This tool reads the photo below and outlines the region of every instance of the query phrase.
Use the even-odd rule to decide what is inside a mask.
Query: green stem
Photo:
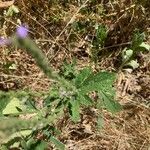
[[[32,55],[32,56],[35,60],[37,64],[40,68],[45,74],[46,75],[51,79],[53,79],[61,84],[61,86],[68,87],[73,90],[75,90],[75,88],[72,83],[61,77],[50,68],[48,61],[45,55],[44,54],[38,47],[29,37],[22,39],[15,36],[13,39],[13,44],[14,44],[21,48],[26,49],[27,52]]]

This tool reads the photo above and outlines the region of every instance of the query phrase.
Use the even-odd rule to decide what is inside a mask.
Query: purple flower
[[[24,26],[20,26],[17,28],[16,35],[17,37],[22,39],[27,37],[28,35],[28,29]],[[0,38],[0,46],[9,45],[12,43],[13,43],[13,37],[7,38],[9,39],[1,37]]]
[[[28,29],[27,28],[23,26],[20,26],[17,28],[17,32],[16,33],[19,38],[24,38],[28,36]]]

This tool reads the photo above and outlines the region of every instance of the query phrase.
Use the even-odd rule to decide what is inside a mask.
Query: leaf
[[[48,94],[48,95],[44,100],[44,107],[50,107],[54,104],[52,103],[59,100],[59,94],[60,96],[59,91],[57,88],[53,88],[50,90],[50,94]]]
[[[91,106],[93,103],[93,101],[91,99],[88,95],[82,95],[82,93],[79,93],[78,100],[79,98],[80,104],[87,106]]]
[[[5,110],[5,108],[9,102],[10,100],[10,99],[9,95],[6,94],[2,92],[0,92],[0,117],[3,113],[2,112],[4,108]]]
[[[10,146],[18,141],[16,139],[20,140],[21,139],[24,137],[25,137],[31,134],[32,132],[32,130],[24,130],[22,131],[16,132],[11,135],[12,136],[7,137],[7,139],[2,142],[4,143],[8,143],[5,145]]]
[[[48,146],[47,142],[43,141],[44,140],[40,140],[34,139],[32,136],[27,142],[22,144],[23,148],[27,150],[45,150],[49,147]]]
[[[0,145],[0,149],[3,150],[8,150],[6,146],[2,145]]]
[[[65,60],[62,67],[61,68],[59,74],[64,77],[65,77],[65,79],[71,80],[75,78],[76,74],[75,65],[76,65],[76,61],[74,58],[73,61],[70,63],[69,63]]]
[[[122,56],[123,62],[127,62],[132,56],[133,54],[133,50],[131,49],[127,49],[125,48],[122,53]]]
[[[20,143],[18,142],[22,140],[22,137],[16,137],[18,136],[14,137],[13,137],[10,139],[9,140],[7,143],[3,142],[2,145],[5,145],[7,149],[7,150],[11,147],[12,148],[20,147],[19,146]]]
[[[14,114],[20,112],[18,109],[22,110],[22,109],[26,108],[19,102],[21,101],[17,98],[12,98],[5,108],[5,110],[4,108],[2,112],[3,114],[4,115]]]
[[[9,66],[9,69],[12,70],[16,70],[17,69],[17,65],[15,64],[11,64],[13,65]]]
[[[18,7],[14,6],[16,5],[11,5],[8,10],[6,14],[6,16],[13,16],[13,14],[18,13],[19,13],[19,11]]]
[[[150,51],[150,45],[143,42],[138,46],[145,49],[146,50]]]
[[[90,68],[86,68],[82,70],[81,70],[79,74],[77,75],[75,80],[75,84],[77,88],[81,86],[82,86],[82,85],[87,78],[91,75],[92,71]]]
[[[80,112],[79,114],[80,110],[79,112],[80,108],[80,105],[78,100],[72,100],[70,103],[70,112],[71,118],[74,122],[78,122],[80,119]]]
[[[113,98],[112,92],[108,93],[104,92],[105,91],[101,91],[100,93],[99,91],[99,94],[103,101],[103,103],[107,110],[113,113],[115,113],[121,110],[122,107],[121,106],[119,103],[113,100],[114,96]]]
[[[12,135],[12,133],[22,130],[27,129],[39,128],[37,127],[42,125],[40,125],[41,121],[37,121],[39,120],[35,117],[36,118],[28,120],[24,119],[21,119],[17,117],[0,117],[0,123],[1,121],[0,130],[1,131],[6,135],[7,135],[7,137],[11,135]]]
[[[114,73],[104,72],[100,72],[94,75],[90,75],[90,77],[89,77],[85,80],[84,81],[81,88],[79,89],[82,94],[87,94],[88,92],[95,91],[101,91],[101,90],[105,91],[109,91],[112,87],[112,85],[115,79],[115,75]]]
[[[3,8],[8,7],[12,5],[13,5],[14,1],[14,0],[10,1],[2,2],[0,0],[0,8]]]
[[[96,36],[98,44],[100,44],[102,47],[104,43],[106,38],[107,38],[107,30],[105,26],[101,25],[97,25],[95,28],[96,28]]]
[[[56,147],[60,150],[65,150],[65,145],[54,137],[52,135],[50,138],[50,141],[54,143]]]
[[[100,97],[102,98],[104,106],[110,111],[112,112],[116,112],[116,111],[120,110],[120,104],[114,101],[115,92],[112,85],[113,85],[113,83],[115,79],[115,75],[114,73],[104,72],[100,72],[94,75],[90,75],[87,79],[86,78],[82,84],[82,86],[79,90],[82,95],[84,95],[85,93],[85,95],[89,92],[96,91],[98,92]]]
[[[48,148],[48,144],[46,142],[42,141],[38,141],[36,146],[35,149],[36,150],[44,150]],[[30,148],[33,149],[33,147]]]
[[[132,49],[135,50],[140,46],[138,45],[141,45],[145,37],[145,34],[144,33],[140,33],[139,30],[136,30],[133,36],[132,45]]]
[[[24,143],[22,143],[22,147],[25,149],[26,149],[30,150],[31,148],[32,146],[32,149],[34,144],[35,146],[36,141],[37,143],[36,139],[33,138],[35,137],[30,137],[29,140]]]
[[[138,68],[139,66],[139,62],[138,64],[137,60],[131,60],[130,62],[125,65],[126,66],[130,66],[134,69]]]

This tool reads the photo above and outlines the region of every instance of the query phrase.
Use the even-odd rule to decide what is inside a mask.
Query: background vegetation
[[[29,35],[42,51],[36,55],[45,55],[49,63],[49,67],[61,78],[59,80],[61,84],[59,85],[44,71],[48,76],[43,73],[40,64],[33,58],[34,54],[31,51],[30,54],[25,51],[26,47],[22,47],[14,45],[8,46],[1,45],[0,50],[0,115],[1,122],[0,127],[0,143],[3,149],[42,149],[65,149],[74,150],[79,149],[83,150],[94,149],[115,149],[146,150],[150,148],[150,113],[149,109],[150,93],[150,63],[149,59],[150,53],[150,35],[149,23],[150,17],[150,0],[46,0],[22,0],[20,1],[10,1],[6,3],[0,1],[0,36],[7,38],[15,34],[17,27],[21,25],[28,26]],[[77,94],[73,95],[76,91],[69,83],[73,83],[78,90]],[[78,97],[80,103],[71,100]],[[83,94],[89,92],[88,97]],[[32,45],[32,42],[27,45]]]

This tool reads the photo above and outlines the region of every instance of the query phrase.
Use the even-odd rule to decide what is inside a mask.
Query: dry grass
[[[148,150],[150,147],[150,113],[148,105],[150,98],[150,81],[149,77],[150,73],[149,63],[149,54],[139,55],[140,64],[140,68],[131,74],[123,72],[119,72],[118,68],[120,61],[119,55],[124,46],[128,45],[131,39],[132,34],[135,28],[137,28],[145,32],[149,33],[149,10],[150,2],[145,0],[145,3],[141,4],[136,3],[131,0],[119,0],[107,1],[99,0],[95,2],[88,0],[81,4],[74,0],[72,2],[65,4],[58,2],[58,0],[52,2],[36,0],[23,0],[15,2],[21,12],[13,17],[4,17],[3,14],[4,10],[0,10],[2,12],[0,16],[1,25],[0,32],[1,36],[8,36],[13,33],[17,25],[17,19],[20,19],[22,23],[28,24],[30,31],[30,35],[42,49],[47,56],[51,65],[57,70],[61,66],[64,59],[71,61],[73,57],[77,57],[77,67],[80,68],[90,65],[90,57],[87,52],[92,43],[85,41],[86,35],[94,35],[94,27],[95,23],[105,24],[108,29],[108,37],[98,63],[98,69],[115,70],[118,74],[118,80],[116,81],[117,95],[117,100],[124,105],[124,110],[114,116],[104,110],[102,111],[105,122],[103,128],[99,130],[96,129],[97,110],[93,109],[85,110],[82,116],[82,121],[77,124],[73,124],[66,116],[58,124],[58,128],[60,128],[62,132],[60,140],[64,142],[68,150]],[[26,53],[13,47],[5,47],[0,49],[0,90],[12,90],[29,88],[38,91],[46,91],[50,85],[50,82],[43,74],[35,64],[34,60]],[[75,30],[73,25],[79,21],[86,25],[87,23],[85,30],[81,31]],[[7,63],[12,63],[16,65],[16,69],[12,70],[7,68]]]

